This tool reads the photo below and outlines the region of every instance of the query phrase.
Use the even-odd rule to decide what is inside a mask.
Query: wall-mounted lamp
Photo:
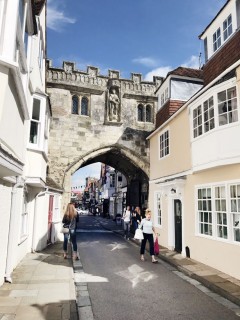
[[[172,188],[171,191],[172,194],[175,194],[176,193],[176,189]]]

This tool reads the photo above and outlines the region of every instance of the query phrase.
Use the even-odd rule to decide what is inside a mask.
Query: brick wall
[[[168,100],[164,106],[157,112],[156,119],[156,129],[159,127],[171,117],[171,115],[175,113],[184,103],[184,101],[172,100]]]
[[[226,44],[216,52],[214,56],[204,65],[203,70],[204,86],[211,82],[213,80],[225,70],[233,64],[238,60],[240,59],[240,30],[238,30]]]

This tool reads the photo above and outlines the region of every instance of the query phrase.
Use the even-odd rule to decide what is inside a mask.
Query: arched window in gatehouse
[[[139,104],[137,110],[137,114],[138,112],[137,117],[138,121],[143,122],[144,120],[144,110],[143,105]]]
[[[146,108],[146,122],[152,122],[152,106],[151,105],[147,105]]]
[[[89,107],[89,101],[87,97],[83,97],[81,101],[81,115],[83,115],[87,116],[89,113],[89,109],[88,111]]]
[[[74,95],[73,97],[72,95],[72,114],[78,114],[79,104],[79,100],[78,96]]]

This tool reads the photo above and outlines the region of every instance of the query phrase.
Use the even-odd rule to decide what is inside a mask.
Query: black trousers
[[[140,252],[141,255],[144,255],[145,251],[146,244],[147,240],[149,242],[150,250],[150,254],[151,256],[154,255],[154,243],[153,234],[151,234],[143,233],[144,238],[141,243],[141,247]]]

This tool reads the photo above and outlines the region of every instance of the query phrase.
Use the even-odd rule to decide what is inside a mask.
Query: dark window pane
[[[77,96],[73,96],[72,99],[72,114],[78,114],[78,107],[79,101]]]
[[[81,115],[86,115],[87,117],[88,113],[88,99],[85,97],[83,97],[81,101]]]

